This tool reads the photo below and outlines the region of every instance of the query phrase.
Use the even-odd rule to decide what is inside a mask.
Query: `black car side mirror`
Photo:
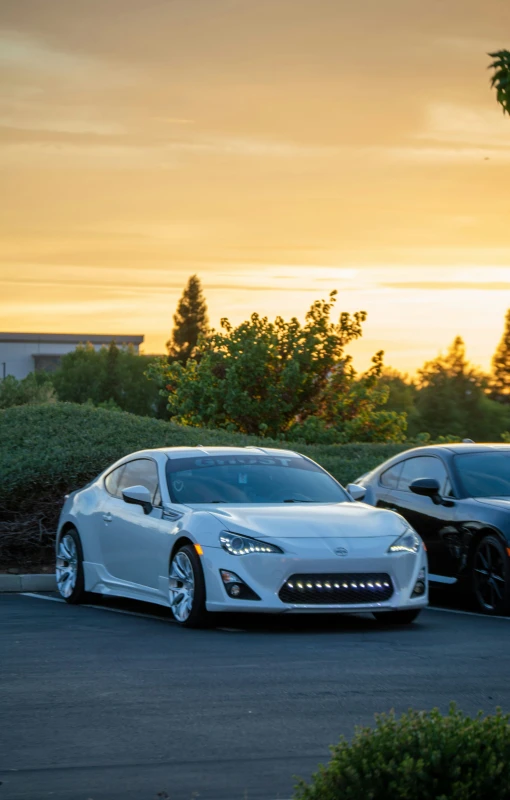
[[[442,500],[440,494],[440,487],[439,483],[436,479],[428,478],[421,478],[413,481],[409,484],[410,491],[417,495],[430,497],[435,504],[441,504]]]

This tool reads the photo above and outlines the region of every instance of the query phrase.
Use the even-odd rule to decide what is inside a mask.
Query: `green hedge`
[[[384,444],[311,445],[278,442],[235,433],[186,427],[158,420],[90,406],[64,403],[56,403],[38,406],[22,406],[0,411],[0,504],[4,505],[33,498],[42,492],[67,491],[75,489],[90,480],[115,460],[136,450],[169,446],[220,445],[244,446],[257,444],[298,450],[316,460],[344,484],[356,478],[389,457],[406,449],[406,445]]]
[[[50,534],[54,531],[64,494],[82,486],[120,457],[140,449],[184,445],[247,445],[278,446],[288,449],[296,449],[308,455],[322,465],[344,484],[366,472],[385,459],[405,449],[406,445],[382,444],[336,445],[295,445],[226,432],[186,427],[124,412],[67,403],[54,403],[45,405],[14,407],[0,411],[0,531],[27,530],[32,538],[38,533]],[[0,541],[0,560],[3,555]]]
[[[494,716],[470,718],[451,705],[448,715],[442,716],[437,709],[427,713],[410,711],[397,720],[393,714],[378,716],[375,728],[358,728],[351,743],[343,739],[332,750],[331,762],[314,775],[310,784],[302,783],[297,787],[296,800],[418,800],[508,800],[510,796],[510,718],[499,711]]]

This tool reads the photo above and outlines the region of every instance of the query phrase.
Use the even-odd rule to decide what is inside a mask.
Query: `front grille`
[[[389,575],[384,573],[340,573],[322,574],[295,574],[288,579],[279,591],[279,598],[283,603],[298,604],[333,605],[338,604],[369,604],[389,600],[393,594],[393,586]]]

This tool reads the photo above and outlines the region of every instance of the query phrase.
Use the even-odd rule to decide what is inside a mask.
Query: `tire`
[[[205,627],[208,616],[205,606],[206,591],[203,571],[199,556],[192,545],[184,545],[173,554],[170,564],[169,575],[169,584],[170,606],[176,622],[183,627],[194,628]]]
[[[422,609],[414,609],[385,612],[378,612],[372,613],[376,620],[376,621],[382,624],[397,625],[407,625],[413,623],[419,615]]]
[[[510,579],[509,558],[504,547],[497,536],[490,534],[481,539],[478,543],[473,554],[471,577],[472,594],[478,610],[486,614],[499,615],[508,613],[510,609]]]
[[[85,590],[83,563],[83,551],[81,542],[78,532],[75,528],[70,528],[60,537],[57,548],[56,568],[57,588],[60,594],[68,604],[78,604],[84,602],[88,599],[88,594]]]

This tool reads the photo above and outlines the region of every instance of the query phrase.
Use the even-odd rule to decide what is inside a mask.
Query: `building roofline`
[[[113,341],[118,344],[128,344],[139,345],[143,343],[144,339],[144,335],[121,334],[87,334],[43,333],[0,332],[0,343],[12,342],[19,343],[45,343],[78,344],[109,344]]]

